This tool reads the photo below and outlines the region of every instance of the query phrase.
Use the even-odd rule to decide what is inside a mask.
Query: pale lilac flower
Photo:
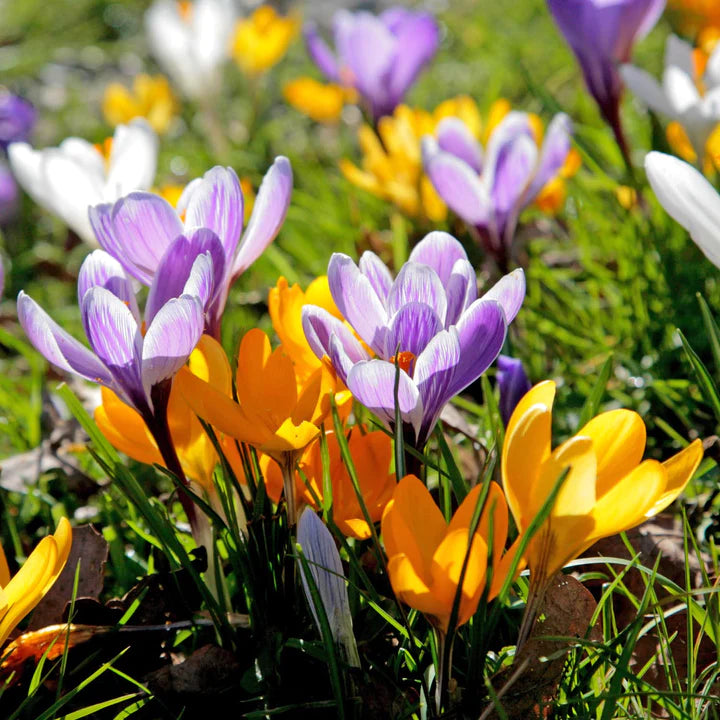
[[[262,253],[279,232],[288,208],[292,189],[292,169],[287,158],[279,156],[267,172],[258,192],[248,226],[243,234],[243,196],[239,180],[231,168],[215,167],[187,186],[175,209],[162,197],[149,193],[132,193],[112,204],[99,205],[90,209],[90,223],[102,248],[116,258],[130,275],[148,286],[159,276],[159,283],[171,282],[176,289],[187,274],[196,254],[210,250],[214,260],[214,285],[207,307],[207,332],[218,337],[221,317],[231,285]],[[183,238],[184,242],[169,249],[178,238]]]
[[[19,321],[33,345],[47,360],[60,369],[109,388],[141,414],[150,428],[165,411],[169,382],[185,363],[202,335],[203,327],[203,306],[211,283],[212,263],[209,253],[197,257],[183,287],[175,296],[151,303],[151,298],[159,292],[156,284],[151,288],[145,314],[146,332],[141,333],[142,321],[131,282],[118,262],[102,250],[95,250],[88,256],[81,267],[78,279],[78,298],[83,325],[91,350],[82,344],[63,329],[33,300],[21,290],[17,303]]]
[[[525,394],[531,389],[531,385],[520,360],[502,354],[497,357],[497,372],[496,377],[500,392],[499,408],[503,422],[507,426],[514,409]]]
[[[361,667],[355,640],[343,566],[336,545],[330,532],[322,521],[311,508],[306,506],[299,517],[297,540],[308,563],[310,575],[320,597],[334,641],[342,651],[344,660],[352,667]],[[306,597],[318,629],[322,633],[320,619],[310,587],[309,580],[303,568],[301,578]]]
[[[627,145],[622,130],[619,109],[623,85],[618,69],[619,65],[630,61],[634,44],[645,36],[653,27],[662,13],[666,0],[546,0],[557,25],[578,59],[588,89],[596,101],[603,116],[613,130],[623,153],[629,158]]]
[[[9,144],[13,142],[24,142],[28,140],[36,122],[36,111],[32,104],[24,98],[4,90],[0,90],[0,147],[6,150]]]
[[[408,439],[421,449],[426,443],[445,404],[454,396],[480,377],[496,358],[504,342],[507,326],[517,314],[525,296],[525,281],[522,269],[509,273],[479,299],[475,272],[459,242],[447,233],[434,232],[427,235],[414,249],[394,280],[381,260],[371,252],[364,253],[358,265],[347,255],[334,253],[329,263],[328,278],[332,297],[343,316],[376,355],[373,360],[343,323],[318,306],[303,307],[303,326],[307,340],[318,357],[328,355],[337,373],[355,397],[392,427],[395,419],[395,382],[399,371],[398,405]]]
[[[366,11],[353,12],[338,10],[333,17],[334,52],[320,36],[314,24],[307,25],[304,32],[308,52],[315,63],[330,81],[355,88],[367,104],[368,108],[374,119],[391,114],[414,82],[423,68],[435,55],[439,42],[439,31],[436,21],[430,13],[412,11],[401,7],[393,7],[376,16]]]
[[[100,203],[113,201],[135,190],[146,190],[151,187],[155,177],[158,149],[158,137],[144,119],[136,118],[126,125],[119,125],[115,131],[109,156],[105,158],[100,149],[84,139],[73,137],[65,139],[59,146],[37,150],[26,143],[12,143],[7,150],[10,164],[18,182],[36,203],[60,218],[87,243],[95,245],[96,241],[88,219],[88,207]]]
[[[533,202],[547,182],[553,178],[564,164],[571,145],[572,123],[565,113],[556,115],[548,126],[542,145],[538,148],[527,113],[514,111],[506,115],[492,133],[486,147],[482,147],[464,123],[458,118],[450,117],[440,121],[436,131],[436,138],[425,136],[422,143],[424,168],[439,196],[463,221],[477,229],[486,248],[504,265],[513,239],[520,212]]]

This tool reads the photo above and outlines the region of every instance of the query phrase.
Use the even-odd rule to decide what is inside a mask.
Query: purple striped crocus
[[[90,347],[86,347],[63,329],[31,298],[21,290],[17,303],[19,321],[33,345],[47,360],[60,369],[109,388],[142,416],[158,447],[168,468],[185,482],[185,478],[173,446],[167,421],[167,406],[173,377],[184,364],[202,336],[204,321],[203,307],[212,288],[213,263],[209,252],[198,254],[177,295],[167,296],[169,285],[163,285],[159,275],[152,285],[142,320],[131,282],[119,262],[102,250],[95,250],[84,260],[78,279],[78,298],[83,325]],[[193,503],[181,493],[189,520],[194,521]]]
[[[613,131],[623,154],[629,163],[629,152],[622,128],[619,111],[623,85],[619,72],[619,65],[630,61],[634,44],[650,31],[662,13],[666,0],[546,0],[556,23],[578,60],[588,89],[598,105],[602,115]]]
[[[541,147],[536,142],[529,115],[514,111],[507,114],[493,131],[486,147],[482,147],[461,119],[453,117],[444,118],[437,126],[436,137],[424,136],[422,146],[424,167],[435,189],[447,205],[467,224],[476,228],[486,249],[497,259],[501,267],[506,267],[509,251],[521,211],[533,202],[547,182],[553,178],[564,164],[571,146],[572,123],[566,114],[557,114],[548,126]]]
[[[425,65],[434,57],[439,44],[439,30],[435,20],[430,13],[413,11],[400,7],[392,7],[377,16],[365,11],[354,12],[339,9],[333,18],[334,53],[318,33],[314,24],[307,25],[304,32],[307,49],[312,59],[324,75],[332,82],[354,88],[364,100],[370,113],[375,120],[382,116],[392,114]]]
[[[90,222],[101,247],[113,256],[132,277],[149,286],[160,275],[160,287],[173,283],[166,292],[174,292],[179,288],[197,255],[208,251],[213,256],[214,286],[206,305],[206,332],[219,338],[221,318],[230,288],[236,279],[258,258],[278,233],[287,213],[292,189],[292,170],[287,158],[279,156],[266,174],[256,198],[251,218],[243,234],[243,195],[237,175],[231,168],[215,167],[187,185],[175,209],[163,198],[152,193],[138,192],[132,193],[113,203],[94,206],[89,212]]]
[[[328,280],[332,297],[343,316],[376,356],[372,358],[345,324],[318,306],[303,307],[303,326],[306,337],[317,357],[328,356],[339,376],[357,399],[392,427],[395,420],[395,385],[398,380],[397,400],[406,436],[418,448],[424,447],[446,403],[483,374],[497,356],[504,342],[508,324],[514,319],[524,299],[525,283],[523,271],[518,269],[505,276],[486,293],[479,298],[475,272],[459,242],[446,232],[431,232],[416,246],[394,280],[388,269],[374,253],[365,251],[358,265],[347,255],[334,253],[329,263]]]

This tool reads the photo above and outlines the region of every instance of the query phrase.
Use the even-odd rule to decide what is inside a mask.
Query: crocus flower
[[[476,228],[487,250],[496,257],[501,266],[505,266],[520,212],[534,201],[549,181],[556,177],[566,163],[570,150],[572,127],[569,118],[563,114],[556,115],[551,122],[540,146],[536,137],[533,121],[527,113],[509,112],[493,131],[484,149],[461,120],[447,117],[436,129],[437,139],[427,136],[423,139],[423,159],[426,172],[439,195],[467,224]]]
[[[520,533],[525,532],[542,507],[563,472],[568,471],[549,516],[531,540],[526,555],[534,586],[543,588],[556,572],[599,539],[630,529],[662,511],[682,492],[703,456],[702,442],[698,439],[663,463],[653,460],[642,461],[646,438],[645,424],[637,413],[624,409],[608,411],[592,419],[571,438],[552,450],[551,445],[551,415],[556,385],[551,381],[544,381],[533,387],[518,404],[507,428],[502,455],[502,476],[508,503]]]
[[[530,390],[531,386],[520,360],[500,354],[498,358],[497,382],[500,390],[500,398],[499,407],[503,422],[507,425],[514,410],[521,398]]]
[[[623,87],[617,65],[630,62],[634,44],[645,36],[653,27],[662,13],[666,0],[546,0],[555,21],[578,60],[588,89],[598,105],[602,115],[613,131],[624,155],[629,159],[629,153],[622,129],[619,112],[620,101]]]
[[[362,498],[371,521],[379,522],[396,486],[395,474],[389,471],[393,455],[391,438],[382,430],[366,433],[357,428],[351,431],[348,438],[349,449],[354,465]],[[329,457],[329,470],[332,492],[332,519],[345,535],[362,540],[370,538],[372,534],[359,502],[348,471],[343,461],[336,434],[329,430],[326,434]],[[307,447],[298,463],[298,471],[296,475],[296,494],[300,503],[307,504],[316,509],[320,509],[317,502],[325,504],[321,444],[317,438]],[[279,468],[275,465],[267,468],[265,481],[268,488],[281,486],[282,479],[278,478]]]
[[[622,65],[621,74],[626,85],[638,98],[652,109],[680,123],[687,134],[697,157],[703,159],[708,139],[720,120],[720,47],[708,58],[701,58],[705,68],[697,67],[696,59],[698,55],[691,45],[671,34],[667,39],[665,51],[665,67],[661,86],[648,72],[631,65]]]
[[[283,85],[283,94],[287,102],[293,107],[317,122],[330,123],[339,121],[345,102],[354,102],[356,98],[355,91],[333,83],[324,83],[303,75]]]
[[[342,652],[344,661],[351,667],[361,667],[355,640],[343,566],[334,540],[330,532],[314,511],[306,508],[300,515],[297,540],[308,563],[308,571],[317,590],[334,640]],[[318,630],[322,633],[320,618],[310,587],[309,579],[303,569],[301,577],[305,594]]]
[[[50,589],[57,579],[65,565],[69,554],[72,540],[72,530],[67,518],[61,518],[55,533],[42,539],[29,556],[17,573],[11,578],[5,554],[0,547],[0,648],[4,645],[8,637],[18,624],[40,601]]]
[[[106,122],[113,127],[128,122],[137,117],[144,117],[153,129],[160,134],[167,132],[178,110],[178,104],[166,77],[162,75],[151,76],[143,73],[134,78],[131,91],[119,83],[113,83],[107,86],[104,93],[102,108]]]
[[[182,93],[191,100],[207,102],[220,91],[222,66],[229,56],[230,46],[235,20],[235,10],[232,0],[199,0],[180,2],[173,0],[156,0],[146,13],[145,22],[151,52]]]
[[[236,25],[232,42],[232,55],[242,71],[251,76],[257,76],[274,66],[286,53],[289,45],[300,29],[300,19],[298,15],[280,16],[271,5],[261,5],[247,18],[239,20]]]
[[[346,10],[338,10],[333,17],[334,53],[319,35],[315,26],[310,23],[304,31],[307,48],[312,59],[321,71],[331,82],[355,88],[366,104],[369,112],[374,119],[390,114],[400,102],[423,68],[436,53],[439,42],[439,30],[434,18],[429,13],[412,11],[401,7],[393,7],[376,16],[364,11],[353,13]]]
[[[19,191],[14,177],[12,173],[5,163],[0,162],[0,225],[5,225],[15,217],[18,209]]]
[[[207,310],[207,332],[217,337],[220,329],[220,322],[230,288],[236,279],[258,258],[277,234],[285,218],[292,189],[292,171],[288,159],[280,155],[267,172],[258,193],[250,220],[243,234],[243,193],[237,176],[231,168],[214,167],[204,175],[188,184],[175,208],[163,198],[151,193],[132,193],[112,204],[97,205],[89,211],[89,220],[101,246],[118,260],[130,275],[145,285],[150,285],[157,274],[172,273],[180,283],[194,261],[193,252],[203,252],[215,242],[214,261],[215,276],[213,291]],[[187,240],[178,243],[178,238]]]
[[[59,147],[36,150],[26,143],[14,143],[9,146],[8,153],[11,167],[19,183],[38,204],[59,217],[86,242],[92,245],[97,244],[88,216],[88,207],[105,202],[111,202],[135,190],[145,190],[151,187],[155,176],[158,147],[157,137],[145,120],[137,118],[128,124],[118,126],[111,141],[97,147],[82,139],[73,137],[63,140]]]
[[[702,42],[705,38],[716,39],[720,33],[720,5],[714,0],[668,0],[668,15],[674,25],[684,36],[696,37]]]
[[[150,290],[142,323],[132,284],[119,263],[104,251],[96,250],[88,256],[81,267],[78,279],[78,297],[83,324],[91,349],[83,345],[61,328],[22,290],[18,297],[18,319],[33,345],[56,367],[108,388],[141,415],[152,435],[167,467],[182,481],[187,481],[174,448],[168,424],[167,408],[173,377],[185,363],[201,337],[204,323],[203,311],[212,283],[213,262],[209,252],[197,256],[183,287],[175,287],[160,275]],[[181,498],[192,525],[195,516],[193,506],[183,493]]]
[[[460,593],[457,626],[461,626],[473,616],[483,593],[487,590],[489,601],[498,594],[510,569],[517,547],[505,552],[508,527],[508,510],[502,490],[496,483],[492,482],[469,549],[470,524],[483,488],[479,484],[467,494],[448,524],[425,485],[416,476],[408,475],[399,482],[382,518],[382,535],[388,558],[388,572],[395,595],[407,605],[424,613],[430,622],[443,634],[447,632],[465,558],[470,553]],[[490,555],[491,576],[487,572]]]
[[[27,142],[36,122],[36,110],[29,101],[0,88],[0,146],[4,151],[12,142]]]
[[[205,380],[186,369],[178,375],[177,381],[184,398],[195,413],[222,433],[247,443],[273,458],[282,468],[290,524],[294,524],[295,502],[294,467],[303,450],[319,433],[319,428],[330,411],[329,395],[334,387],[332,375],[326,367],[320,367],[303,381],[299,378],[290,358],[281,347],[272,350],[267,335],[259,329],[252,329],[243,336],[238,353],[238,362],[235,382],[238,402],[234,402],[230,390],[230,366],[214,368],[227,376]]]
[[[503,278],[483,296],[478,299],[476,275],[461,244],[447,233],[434,232],[427,235],[414,249],[394,282],[388,269],[373,252],[364,253],[358,266],[348,255],[334,253],[329,263],[328,276],[332,297],[344,318],[377,356],[374,360],[343,323],[320,307],[303,307],[303,325],[308,342],[318,357],[328,356],[338,375],[355,397],[390,426],[395,425],[395,378],[399,372],[397,398],[407,440],[420,448],[425,445],[445,404],[454,396],[478,378],[496,358],[504,342],[507,326],[515,317],[524,299],[525,285],[523,270],[516,270]]]
[[[687,229],[691,237],[705,255],[716,267],[720,268],[720,197],[715,189],[701,173],[689,164],[672,156],[652,151],[646,157],[645,164],[648,180],[659,201],[670,216]]]

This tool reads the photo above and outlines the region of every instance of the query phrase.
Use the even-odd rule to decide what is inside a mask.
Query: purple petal
[[[526,375],[521,360],[500,354],[497,359],[497,381],[500,391],[500,400],[499,405],[503,423],[507,426],[513,411],[521,399],[531,389],[531,384]]]
[[[489,216],[489,199],[486,189],[473,169],[457,157],[439,150],[434,140],[426,137],[423,141],[424,168],[435,189],[442,199],[462,220],[471,225],[486,226]]]
[[[146,333],[142,347],[142,380],[149,396],[152,387],[169,378],[173,377],[185,363],[202,336],[204,321],[203,307],[197,297],[184,296],[169,300],[157,313]]]
[[[166,200],[154,194],[137,192],[129,195],[112,204],[99,205],[89,209],[90,222],[101,247],[118,260],[129,274],[145,285],[150,285],[154,274],[167,248],[174,239],[183,233],[183,226],[176,212]]]
[[[515,318],[525,298],[526,286],[524,274],[523,270],[519,268],[504,276],[488,291],[482,295],[481,301],[494,300],[501,306],[504,312],[506,323],[509,325]]]
[[[331,257],[328,267],[328,279],[331,295],[342,315],[369,346],[378,354],[384,353],[388,319],[385,308],[367,277],[363,275],[349,256],[335,252]]]
[[[308,53],[312,60],[328,80],[335,82],[341,82],[336,59],[333,53],[325,42],[319,35],[316,27],[314,23],[309,23],[304,28],[303,33]]]
[[[221,241],[226,259],[233,258],[242,232],[244,199],[240,184],[234,169],[217,166],[205,173],[200,183],[193,183],[188,187],[179,201],[177,211],[181,214],[185,210],[185,224],[186,234],[194,228],[207,228],[213,231]]]
[[[289,160],[283,156],[278,156],[263,179],[256,198],[251,217],[232,265],[231,274],[232,279],[236,278],[250,266],[276,237],[284,221],[289,206],[293,183],[292,169]]]
[[[440,149],[453,155],[462,160],[478,174],[482,171],[483,155],[482,148],[462,120],[455,117],[445,117],[438,125],[436,129],[437,142]]]
[[[439,28],[434,18],[428,13],[406,12],[403,16],[396,14],[390,17],[392,31],[396,39],[395,59],[392,65],[390,76],[390,95],[394,105],[400,102],[423,68],[433,57],[437,51],[439,43]],[[388,15],[382,15],[383,20],[388,23]]]
[[[461,317],[456,327],[460,348],[460,359],[451,386],[448,390],[450,396],[457,394],[481,376],[492,363],[499,353],[505,340],[507,326],[502,308],[493,300],[486,300],[481,298],[474,303]]]
[[[17,305],[18,319],[31,343],[50,363],[67,372],[73,373],[87,380],[99,383],[109,387],[114,387],[115,383],[110,371],[94,353],[70,335],[49,317],[50,316],[33,300],[22,291],[18,295]]]
[[[418,389],[406,373],[389,362],[377,359],[356,363],[349,372],[347,386],[355,398],[392,427],[395,420],[395,387],[396,375],[399,371],[398,404],[403,421],[413,427],[417,435],[420,429],[423,414],[422,403]]]
[[[442,284],[446,286],[458,260],[468,261],[467,254],[459,241],[448,233],[440,231],[434,231],[427,234],[415,247],[408,258],[410,262],[425,264],[431,267],[437,274]]]
[[[182,291],[182,295],[197,297],[203,307],[206,308],[212,297],[215,283],[214,280],[214,264],[211,256],[209,252],[198,255],[193,263],[189,276]]]
[[[208,229],[199,229],[189,239],[181,235],[171,243],[159,264],[151,285],[146,304],[145,317],[146,323],[150,324],[158,311],[169,299],[179,297],[183,292],[196,259],[200,255],[208,253],[212,260],[212,290],[208,301],[223,283],[225,267],[225,257],[222,245],[215,233]]]
[[[131,282],[128,278],[121,264],[104,250],[95,250],[86,257],[80,269],[78,279],[78,305],[82,305],[83,297],[89,289],[96,286],[103,287],[128,305],[137,323],[141,322],[136,298]]]
[[[421,353],[436,334],[442,329],[443,325],[433,308],[426,304],[417,302],[409,302],[401,307],[392,319],[387,342],[387,352],[393,356],[400,352],[410,352],[416,357]]]
[[[423,405],[423,420],[418,444],[424,444],[432,431],[444,406],[455,393],[451,391],[456,371],[461,355],[458,334],[454,327],[437,334],[417,359],[413,380],[418,387]]]
[[[382,303],[386,302],[388,294],[393,282],[392,275],[387,267],[376,254],[370,251],[365,251],[361,257],[359,263],[360,272],[367,277]]]
[[[549,126],[545,135],[537,168],[535,175],[523,199],[523,203],[527,205],[531,203],[547,182],[554,178],[563,166],[571,147],[572,123],[567,115],[560,113],[554,117]]]
[[[519,134],[505,143],[497,155],[492,178],[491,192],[494,208],[497,215],[504,216],[516,211],[527,188],[537,163],[538,151],[534,139],[524,134]]]
[[[403,307],[409,303],[422,303],[433,309],[442,326],[445,322],[447,307],[447,299],[443,285],[434,269],[427,265],[407,261],[402,267],[396,278],[388,296],[387,307],[391,317]],[[387,350],[390,354],[394,354],[394,349],[388,346]]]
[[[313,305],[308,305],[302,308],[302,321],[304,333],[309,345],[318,358],[328,355],[333,365],[345,383],[349,369],[354,363],[369,359],[369,355],[343,322],[333,316],[324,309]]]
[[[446,328],[456,324],[461,314],[478,298],[477,285],[477,279],[474,268],[467,260],[459,259],[454,264],[449,280],[446,285],[446,293],[448,301],[448,309],[445,324]]]
[[[104,288],[96,286],[91,288],[85,293],[81,307],[82,319],[86,334],[93,350],[109,369],[116,381],[136,408],[140,409],[149,401],[143,389],[141,370],[141,358],[143,339],[136,321],[128,307],[120,299]]]

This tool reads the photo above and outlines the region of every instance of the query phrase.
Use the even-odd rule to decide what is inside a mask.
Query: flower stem
[[[452,655],[454,640],[454,636],[449,638],[442,629],[435,628],[435,632],[438,660],[438,665],[436,669],[435,696],[436,715],[440,716],[442,712],[444,696],[446,692],[450,673],[452,665]]]
[[[287,517],[288,521],[288,525],[291,529],[296,525],[297,519],[297,514],[295,490],[295,453],[291,452],[283,453],[283,459],[279,463],[282,474]]]

